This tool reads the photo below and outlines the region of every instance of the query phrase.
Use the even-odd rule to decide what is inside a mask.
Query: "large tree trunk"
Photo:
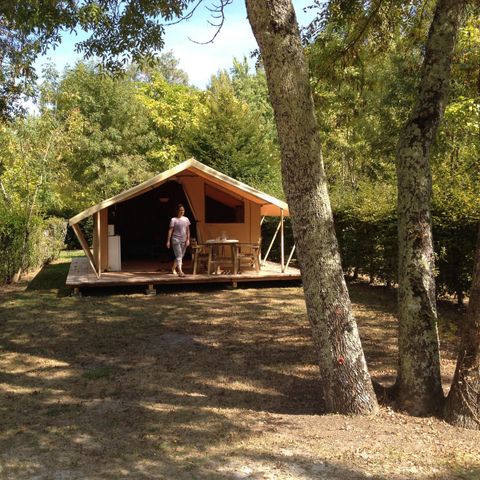
[[[302,48],[296,16],[290,0],[246,0],[248,17],[259,46],[266,72],[270,98],[274,111],[281,149],[283,185],[289,205],[302,276],[308,316],[318,357],[326,409],[330,412],[353,413],[371,413],[376,411],[377,404],[369,375],[343,274],[335,232],[321,153],[320,139],[309,82],[308,71]]]
[[[445,418],[448,422],[458,426],[480,430],[480,222],[479,224],[473,278],[466,318],[462,330],[462,336],[454,379],[445,407]]]
[[[399,264],[399,371],[396,385],[397,389],[399,406],[413,414],[425,415],[437,412],[443,403],[443,392],[441,383],[434,273],[434,259],[431,230],[431,175],[429,161],[429,148],[436,134],[439,122],[443,115],[450,78],[451,62],[464,1],[460,0],[438,0],[427,41],[418,100],[410,118],[401,134],[397,151],[398,204]]]

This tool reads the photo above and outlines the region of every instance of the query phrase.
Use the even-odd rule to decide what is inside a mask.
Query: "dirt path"
[[[57,263],[41,273],[28,289],[13,288],[0,292],[0,402],[2,425],[0,436],[0,476],[1,480],[186,479],[373,479],[382,480],[419,479],[480,480],[480,432],[461,431],[433,418],[415,419],[384,407],[378,416],[370,418],[322,415],[317,372],[299,287],[222,290],[171,290],[150,298],[142,294],[106,294],[73,298],[60,288],[65,266]],[[392,381],[395,370],[395,342],[394,295],[383,289],[355,285],[351,291],[366,353],[374,379]],[[453,370],[454,350],[449,324],[456,314],[453,308],[443,311],[444,369],[446,383]]]

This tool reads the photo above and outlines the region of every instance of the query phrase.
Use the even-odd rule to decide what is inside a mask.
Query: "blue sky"
[[[257,46],[246,17],[245,2],[241,0],[234,0],[234,2],[226,8],[226,18],[224,26],[216,38],[213,44],[200,45],[192,42],[189,38],[199,42],[209,41],[215,33],[215,28],[208,24],[208,20],[212,20],[206,7],[213,2],[208,2],[197,11],[191,20],[167,27],[165,39],[165,51],[172,50],[174,54],[180,61],[180,67],[188,73],[190,82],[200,88],[204,88],[208,84],[210,77],[219,70],[229,68],[232,64],[233,57],[242,58],[249,55]],[[74,50],[75,41],[83,37],[82,33],[78,36],[65,34],[63,38],[62,44],[54,50],[50,51],[37,62],[37,70],[41,72],[41,65],[46,62],[49,57],[60,71],[67,65],[73,65],[80,57]],[[303,12],[304,7],[311,4],[313,0],[293,0],[300,26],[305,25],[312,19],[313,13],[307,13]]]

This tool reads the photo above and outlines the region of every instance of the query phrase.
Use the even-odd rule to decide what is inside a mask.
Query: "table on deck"
[[[228,258],[218,256],[218,252],[221,247],[230,246],[231,252],[232,271],[235,276],[238,272],[237,257],[237,246],[239,241],[235,239],[210,239],[205,242],[208,248],[208,254],[207,273],[211,275],[211,269],[212,265],[216,267],[225,262]]]

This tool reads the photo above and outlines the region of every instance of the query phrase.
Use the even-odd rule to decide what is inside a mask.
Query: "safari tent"
[[[200,245],[209,240],[221,237],[233,238],[244,244],[258,244],[261,237],[261,224],[265,216],[276,216],[279,220],[277,231],[281,248],[281,261],[279,273],[292,273],[285,260],[285,249],[283,231],[283,218],[289,215],[288,205],[282,201],[255,189],[193,159],[190,159],[134,187],[99,203],[75,215],[69,221],[87,257],[73,265],[67,283],[73,286],[82,286],[96,279],[96,283],[119,284],[122,272],[129,272],[128,281],[142,283],[160,283],[160,275],[141,275],[153,271],[158,273],[161,269],[152,270],[152,265],[170,261],[170,253],[165,246],[170,218],[175,215],[176,206],[181,203],[185,206],[186,215],[191,221],[191,237]],[[93,215],[93,245],[88,244],[79,222]],[[121,267],[111,271],[110,265],[115,252]],[[119,239],[118,245],[112,242],[113,237]]]

